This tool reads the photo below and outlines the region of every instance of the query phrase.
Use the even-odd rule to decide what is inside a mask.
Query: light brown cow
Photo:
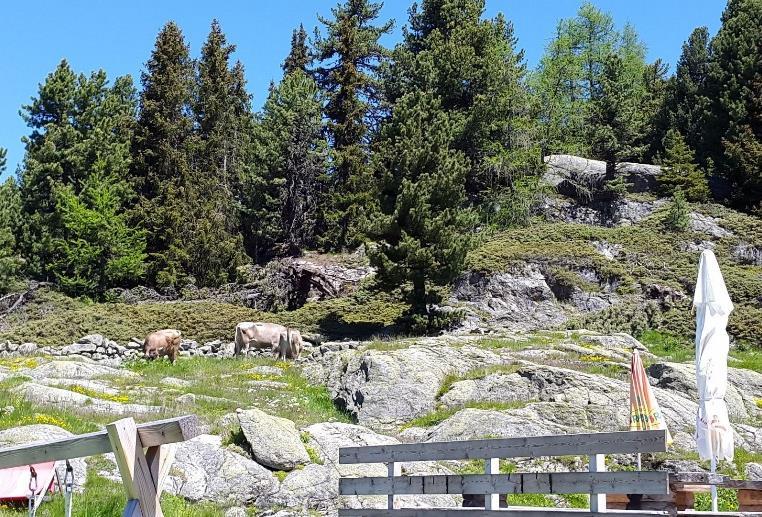
[[[168,357],[173,364],[177,357],[181,343],[182,336],[180,331],[175,329],[163,329],[150,334],[145,338],[143,351],[146,358],[153,359],[163,356]]]
[[[278,359],[299,359],[303,346],[303,342],[301,334],[298,330],[287,329],[286,331],[281,333],[279,337],[279,344],[277,352]]]
[[[285,326],[277,324],[260,322],[243,322],[236,325],[235,338],[235,355],[246,354],[251,347],[259,349],[268,349],[276,352],[279,348],[280,334],[287,330]]]

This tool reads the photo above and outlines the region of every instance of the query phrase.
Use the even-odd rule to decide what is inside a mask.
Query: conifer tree
[[[662,166],[662,174],[658,177],[663,196],[672,195],[677,189],[681,190],[687,200],[694,202],[707,202],[710,193],[706,176],[697,166],[694,153],[688,146],[682,136],[677,130],[671,129],[666,134],[663,145],[664,149],[664,155],[660,162]]]
[[[193,65],[181,31],[175,23],[169,22],[162,29],[157,37],[155,47],[142,75],[142,91],[140,95],[140,108],[132,151],[133,157],[132,175],[140,196],[136,218],[147,231],[148,270],[151,280],[161,286],[176,286],[183,280],[189,260],[185,230],[188,226],[190,170],[189,156],[193,125],[191,110],[194,78]]]
[[[652,162],[662,148],[663,140],[669,127],[668,101],[670,81],[667,77],[668,67],[660,58],[653,63],[647,65],[643,72],[643,93],[641,105],[645,122],[645,130],[643,134],[644,160]]]
[[[22,265],[22,262],[16,251],[14,233],[20,222],[20,216],[21,204],[17,186],[13,178],[8,178],[0,187],[0,295],[4,294],[13,287],[18,273]],[[6,152],[5,148],[0,148],[0,175],[4,174],[6,166]]]
[[[719,170],[730,182],[732,189],[731,197],[736,206],[753,211],[762,212],[762,94],[762,29],[762,3],[758,0],[729,0],[722,17],[722,26],[711,43],[711,60],[709,68],[709,96],[713,103],[711,122],[709,126],[708,145],[713,151],[713,159]]]
[[[66,291],[69,286],[66,282],[68,266],[81,258],[76,254],[70,255],[57,244],[87,238],[66,222],[65,208],[61,201],[64,194],[84,210],[111,213],[115,219],[121,217],[135,195],[126,179],[130,164],[130,142],[133,132],[135,109],[135,91],[130,77],[117,78],[110,87],[103,70],[88,76],[75,74],[64,60],[40,87],[38,96],[23,110],[23,116],[33,132],[25,139],[26,153],[20,179],[23,220],[20,244],[31,274],[38,277],[58,281]],[[136,282],[142,275],[142,242],[140,236],[122,234],[111,239],[125,237],[117,251],[97,239],[88,243],[99,267],[106,268],[111,260],[131,260],[135,265],[122,275],[94,277],[87,286],[69,291],[74,294],[96,295],[109,287]],[[100,199],[97,207],[89,189],[96,183],[109,183],[111,196]]]
[[[429,91],[438,97],[443,110],[450,112],[456,125],[453,146],[464,153],[471,163],[467,181],[467,190],[470,198],[475,201],[490,197],[495,191],[512,185],[515,178],[536,172],[540,164],[540,149],[536,142],[530,99],[525,85],[526,66],[511,25],[501,14],[493,19],[482,19],[485,9],[483,0],[468,0],[460,2],[425,0],[420,7],[415,6],[410,15],[410,26],[405,32],[404,42],[394,49],[393,64],[385,73],[387,98],[391,104],[410,91]]]
[[[707,85],[709,61],[710,57],[708,28],[704,27],[695,28],[687,41],[683,44],[681,56],[678,61],[674,78],[670,85],[668,103],[667,107],[669,111],[669,127],[683,135],[686,143],[691,149],[698,150],[702,161],[707,157],[705,141],[704,137],[708,121],[709,100],[707,96]]]
[[[257,129],[258,168],[257,183],[250,187],[253,217],[256,222],[255,239],[255,258],[259,260],[277,254],[299,255],[304,249],[315,244],[316,219],[319,199],[319,185],[325,172],[326,146],[323,139],[322,106],[317,85],[313,79],[300,70],[295,70],[285,76],[280,84],[272,87],[264,108],[261,121]]]
[[[234,278],[236,268],[243,262],[243,242],[240,232],[240,213],[236,199],[244,172],[249,145],[250,99],[246,92],[242,66],[239,62],[231,69],[230,58],[236,47],[228,43],[219,23],[215,20],[202,50],[198,66],[198,96],[194,105],[196,129],[193,140],[193,158],[187,192],[192,196],[189,208],[194,212],[187,222],[188,268],[200,285],[218,285]]]
[[[371,261],[378,269],[379,278],[387,285],[406,285],[412,313],[412,324],[420,329],[431,330],[438,326],[435,305],[441,301],[440,287],[453,280],[462,270],[469,245],[468,235],[473,223],[473,217],[464,207],[466,203],[465,179],[470,165],[463,153],[452,148],[457,126],[444,110],[435,96],[425,92],[411,92],[402,97],[395,105],[391,118],[382,129],[379,150],[374,163],[380,180],[380,208],[374,220],[371,233],[378,243],[371,250]]]
[[[325,29],[325,36],[316,38],[315,55],[318,65],[315,72],[318,82],[326,97],[325,114],[328,120],[327,130],[331,146],[331,171],[323,217],[323,244],[327,247],[337,249],[356,246],[362,241],[361,228],[368,207],[372,201],[372,184],[368,164],[369,133],[378,116],[378,89],[377,68],[379,63],[388,54],[378,40],[391,31],[394,24],[390,21],[379,25],[375,24],[383,4],[368,0],[347,0],[332,9],[332,18],[319,18]]]
[[[603,200],[616,198],[623,194],[625,186],[621,178],[616,176],[616,163],[627,160],[634,161],[643,151],[641,140],[645,123],[638,96],[634,90],[639,87],[627,77],[625,65],[622,59],[614,53],[605,60],[604,70],[589,108],[589,123],[592,130],[591,149],[594,157],[606,161],[606,175],[602,188],[596,197]]]
[[[309,49],[307,45],[307,34],[302,23],[299,28],[294,30],[292,34],[291,47],[290,52],[282,64],[282,69],[285,76],[297,70],[307,73],[309,64],[311,63],[311,57]]]

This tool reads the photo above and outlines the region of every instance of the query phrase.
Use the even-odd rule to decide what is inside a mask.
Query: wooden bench
[[[629,517],[667,515],[666,511],[607,511],[605,494],[670,494],[669,474],[665,472],[606,472],[605,455],[667,451],[666,431],[653,431],[601,433],[408,444],[340,448],[339,464],[386,463],[388,473],[387,477],[340,478],[339,495],[387,495],[387,509],[341,509],[339,516],[384,516],[405,517],[477,515],[481,516],[504,515],[504,505],[508,494],[590,494],[590,510],[526,508],[512,510],[510,514],[531,517],[570,515],[578,517],[621,514]],[[589,457],[589,472],[541,473],[522,473],[500,474],[498,461],[505,458],[562,456],[584,455]],[[401,462],[468,460],[485,459],[485,474],[408,476],[401,476]],[[457,494],[483,497],[481,508],[405,509],[396,504],[394,495],[421,495],[425,494]]]
[[[123,513],[123,517],[162,517],[163,513],[159,501],[167,475],[174,459],[175,448],[173,444],[191,439],[199,434],[197,418],[193,415],[136,425],[132,418],[126,418],[107,425],[106,430],[47,442],[40,442],[8,448],[0,449],[0,469],[85,457],[113,452],[129,500]]]

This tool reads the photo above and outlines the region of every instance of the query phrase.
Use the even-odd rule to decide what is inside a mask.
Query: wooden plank
[[[758,490],[753,490],[739,489],[737,493],[738,495],[739,511],[754,512],[762,512],[762,491]]]
[[[0,469],[8,468],[52,461],[59,461],[113,452],[106,430],[67,438],[0,449]],[[180,417],[137,425],[138,433],[144,446],[149,447],[185,441],[199,435],[198,420],[194,414]]]
[[[161,496],[167,476],[168,476],[175,457],[176,449],[176,444],[168,444],[166,445],[149,447],[146,451],[146,459],[150,469],[152,478],[157,494]]]
[[[117,465],[119,469],[123,484],[127,492],[128,499],[137,499],[143,515],[154,517],[163,517],[163,513],[159,503],[159,499],[146,458],[143,452],[143,447],[133,418],[127,418],[107,425],[106,430],[111,443]]]
[[[389,477],[401,476],[401,464],[393,462],[387,465],[387,473]],[[389,494],[387,498],[387,509],[394,509],[394,500],[395,498],[393,494]]]
[[[140,507],[139,501],[135,499],[129,499],[122,514],[122,517],[143,517]]]
[[[494,510],[490,511],[482,509],[454,508],[425,509],[412,508],[399,510],[377,509],[339,509],[338,513],[339,517],[504,517],[508,516],[513,517],[649,517],[666,516],[670,513],[655,511],[610,511],[598,513],[587,510],[561,509],[528,509]]]
[[[622,454],[642,452],[666,452],[666,431],[661,430],[644,431],[582,434],[478,440],[353,447],[341,448],[339,452],[339,463],[344,464],[427,461],[527,457],[604,454]]]
[[[596,494],[614,493],[625,494],[669,494],[668,472],[637,472],[611,472],[591,473],[587,472],[561,473],[526,473],[479,475],[441,475],[419,476],[352,478],[341,478],[339,484],[339,495],[384,495],[388,494],[407,495],[440,494],[512,494],[529,493],[552,494],[587,493]]]
[[[606,510],[606,493],[594,493],[590,492],[590,510],[594,512],[602,512]],[[589,472],[594,473],[606,472],[605,459],[605,454],[596,454],[589,457]]]

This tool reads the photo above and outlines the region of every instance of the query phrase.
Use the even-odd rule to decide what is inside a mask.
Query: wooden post
[[[146,458],[151,474],[152,479],[158,496],[160,497],[163,491],[165,481],[169,473],[175,457],[176,449],[176,444],[166,444],[168,445],[150,447],[145,451]]]
[[[388,476],[391,477],[401,476],[401,464],[396,462],[390,462],[387,464],[388,472]],[[389,494],[387,497],[387,509],[392,510],[394,509],[394,494]]]
[[[106,429],[129,500],[122,517],[133,517],[139,515],[145,517],[163,517],[156,486],[153,479],[134,420],[129,417],[107,425]],[[161,463],[161,453],[154,453],[154,460],[159,467]],[[157,473],[162,470],[158,467]]]
[[[499,510],[500,502],[500,494],[496,493],[485,494],[485,510]],[[494,474],[500,474],[499,465],[499,458],[490,458],[485,460],[485,473],[489,475]]]
[[[594,494],[590,493],[590,512],[606,512],[606,494]],[[589,472],[606,472],[605,459],[605,454],[597,454],[589,456]]]

